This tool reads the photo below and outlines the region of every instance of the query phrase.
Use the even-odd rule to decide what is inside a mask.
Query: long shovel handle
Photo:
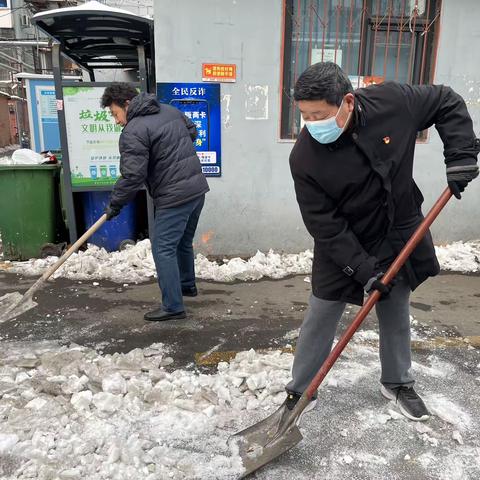
[[[363,306],[356,315],[352,323],[346,330],[333,349],[307,388],[305,394],[308,400],[312,398],[318,388],[354,334],[370,311],[379,299],[381,294],[376,289],[368,298]],[[387,285],[392,280],[402,267],[412,252],[424,236],[434,221],[452,196],[451,190],[447,187],[403,248],[398,256],[381,279],[381,282]]]
[[[46,280],[61,266],[66,262],[68,258],[80,248],[107,220],[106,214],[104,214],[69,248],[63,255],[62,255],[54,265],[50,266],[23,296],[22,301],[33,296],[36,291],[40,289]]]

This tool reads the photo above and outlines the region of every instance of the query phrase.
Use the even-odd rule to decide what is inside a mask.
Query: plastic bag
[[[13,152],[12,157],[12,164],[17,165],[38,165],[44,162],[45,158],[40,154],[32,150],[28,149],[18,149]]]

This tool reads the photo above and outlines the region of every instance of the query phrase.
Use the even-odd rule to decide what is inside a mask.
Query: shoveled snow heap
[[[132,283],[145,281],[156,276],[156,271],[151,251],[150,240],[144,240],[120,252],[107,253],[104,249],[90,244],[86,251],[74,254],[54,276],[54,278],[61,276],[66,278],[82,280],[95,279],[106,279],[121,283],[126,282]],[[298,254],[278,254],[271,251],[266,254],[259,252],[248,260],[237,258],[227,260],[221,265],[200,254],[196,256],[196,273],[198,278],[222,282],[257,280],[266,277],[277,279],[296,274],[308,274],[311,269],[312,253],[308,251]],[[13,267],[8,271],[30,275],[41,275],[45,269],[56,261],[58,257],[50,257],[46,259],[31,260],[27,262],[12,262]]]
[[[275,351],[269,353],[241,352],[229,363],[219,363],[217,372],[210,375],[184,370],[166,371],[172,362],[163,344],[156,344],[124,354],[103,355],[93,350],[77,346],[61,347],[52,343],[0,342],[0,478],[7,480],[37,479],[206,480],[238,478],[243,468],[236,447],[227,441],[232,433],[263,418],[274,410],[285,398],[283,388],[290,375],[292,355]],[[465,382],[461,389],[453,386],[465,381],[465,371],[433,356],[413,365],[434,418],[427,424],[411,423],[398,413],[396,404],[383,400],[378,391],[378,354],[374,348],[353,342],[319,391],[320,406],[303,418],[302,430],[306,439],[293,451],[257,474],[257,479],[364,478],[390,478],[393,471],[398,479],[422,478],[455,479],[480,478],[479,422],[475,405],[478,386]]]
[[[242,470],[242,465],[234,447],[227,444],[228,435],[224,426],[232,419],[232,412],[257,407],[261,401],[255,394],[254,385],[250,397],[242,394],[238,387],[248,373],[248,360],[239,358],[234,365],[247,367],[243,373],[230,373],[228,364],[216,375],[200,375],[184,371],[166,372],[163,367],[171,362],[160,343],[143,350],[137,349],[128,353],[101,356],[94,351],[79,347],[61,348],[46,344],[26,345],[1,343],[0,351],[0,478],[83,479],[196,479],[235,478]],[[283,381],[288,365],[288,358],[270,362],[277,367],[273,375]],[[265,390],[263,397],[267,406],[276,400]]]
[[[54,274],[54,278],[61,277],[80,280],[103,279],[121,283],[125,282],[136,283],[143,282],[156,276],[156,272],[149,240],[144,240],[120,252],[107,253],[104,249],[90,245],[86,251],[75,254]],[[220,264],[200,254],[196,256],[196,272],[198,278],[220,282],[245,281],[258,280],[264,277],[278,279],[293,275],[310,273],[313,255],[310,250],[297,254],[279,254],[271,250],[266,254],[259,251],[248,260],[237,258],[226,260]],[[465,243],[457,242],[447,246],[435,247],[442,270],[462,272],[480,272],[480,240]],[[58,257],[50,257],[46,259],[31,260],[26,262],[14,262],[5,264],[10,271],[33,276],[42,274],[46,268],[56,261]]]
[[[480,239],[479,241],[463,242],[455,242],[446,246],[435,247],[437,256],[442,269],[445,270],[467,273],[471,273],[480,272]]]

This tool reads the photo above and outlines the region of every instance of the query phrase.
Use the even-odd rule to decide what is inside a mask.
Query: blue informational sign
[[[202,166],[202,170],[205,175],[211,177],[221,177],[221,136],[220,105],[220,84],[190,83],[157,83],[157,95],[160,102],[172,105],[181,111],[197,126],[197,138],[194,144]]]
[[[29,112],[30,130],[32,138],[31,149],[40,152],[50,150],[60,150],[60,138],[57,109],[55,89],[53,80],[45,79],[28,78],[26,81],[27,89],[27,96]]]

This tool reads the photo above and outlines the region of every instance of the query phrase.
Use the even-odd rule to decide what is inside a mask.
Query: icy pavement
[[[227,443],[228,436],[271,413],[284,399],[283,387],[289,377],[293,355],[275,350],[269,353],[241,352],[230,363],[222,362],[214,374],[183,370],[170,370],[175,353],[159,343],[124,354],[103,355],[94,350],[76,346],[62,347],[55,343],[3,342],[0,347],[0,478],[7,480],[32,478],[47,479],[235,479],[241,470],[240,459]],[[414,372],[433,416],[429,422],[420,424],[408,421],[399,414],[395,404],[382,399],[378,387],[379,368],[377,350],[365,344],[365,340],[376,340],[376,331],[363,331],[350,346],[321,387],[317,409],[305,416],[302,425],[303,441],[291,451],[256,474],[257,479],[410,479],[474,480],[480,477],[479,397],[480,357],[474,348],[427,351],[415,356]]]
[[[73,255],[63,267],[54,274],[54,278],[61,277],[80,280],[109,280],[119,283],[137,283],[144,282],[156,276],[149,240],[143,240],[121,252],[108,253],[103,249],[90,245],[87,250]],[[196,276],[201,279],[223,282],[258,280],[265,277],[278,279],[293,275],[310,273],[313,255],[310,250],[296,254],[280,254],[270,250],[267,254],[258,252],[248,260],[237,258],[226,260],[220,264],[200,254],[196,257]],[[438,257],[443,270],[462,272],[480,272],[480,240],[470,242],[457,242],[446,246],[436,247]],[[57,256],[23,262],[7,262],[1,265],[11,272],[32,276],[41,274],[56,261]]]

